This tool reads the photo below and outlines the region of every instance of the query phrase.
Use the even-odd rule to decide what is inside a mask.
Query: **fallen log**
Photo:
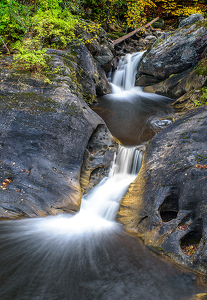
[[[136,29],[133,31],[125,35],[124,36],[112,41],[114,45],[116,45],[120,43],[128,38],[132,36],[142,29],[145,28],[147,28],[148,27],[159,19],[159,17],[157,17],[147,24],[146,25]]]

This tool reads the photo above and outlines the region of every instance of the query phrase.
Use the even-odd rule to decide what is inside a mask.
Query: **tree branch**
[[[1,40],[8,53],[10,53],[10,51],[7,46],[3,40],[1,36],[0,35],[0,40]]]
[[[113,39],[113,44],[116,45],[120,43],[128,38],[132,36],[139,31],[144,28],[148,27],[160,18],[158,17],[156,18],[144,26],[141,27],[136,29],[133,31],[129,33],[118,39],[114,40]]]

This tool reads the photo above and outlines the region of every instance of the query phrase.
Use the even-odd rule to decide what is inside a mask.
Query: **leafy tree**
[[[185,1],[181,0],[154,0],[154,1],[157,6],[162,8],[162,13],[167,16],[176,16],[176,17],[180,16],[184,16],[186,17],[192,14],[197,13],[203,14],[206,12],[207,8],[206,4],[205,6],[205,1],[199,0],[189,0]]]

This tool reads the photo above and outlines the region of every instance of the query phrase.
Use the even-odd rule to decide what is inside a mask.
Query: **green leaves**
[[[35,49],[35,45],[32,40],[33,39],[28,39],[23,42],[24,43],[20,42],[16,43],[16,49],[18,49],[19,53],[13,56],[15,61],[13,64],[14,67],[20,69],[28,70],[32,72],[39,72],[47,66],[47,60],[49,59],[49,55],[46,54],[46,49],[39,50]]]
[[[62,48],[64,48],[68,42],[75,38],[74,32],[73,31],[77,20],[71,15],[69,11],[64,11],[62,14],[59,10],[49,10],[45,11],[39,10],[37,14],[32,18],[33,24],[33,28],[35,39],[41,41],[42,46],[48,46],[52,47],[57,45]]]
[[[1,35],[8,40],[14,41],[22,37],[24,33],[28,31],[30,26],[31,7],[23,5],[15,0],[3,0],[0,4],[0,35]]]

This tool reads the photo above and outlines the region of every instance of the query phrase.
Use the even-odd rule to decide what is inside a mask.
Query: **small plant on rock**
[[[195,100],[194,103],[195,108],[196,107],[202,105],[202,104],[199,100]]]
[[[195,99],[194,104],[195,108],[197,106],[203,105],[207,105],[207,87],[203,87],[201,90],[202,93],[200,97],[200,100],[196,100]]]
[[[18,54],[14,55],[14,60],[13,67],[17,69],[23,69],[27,71],[34,72],[41,72],[47,65],[47,60],[49,59],[49,55],[46,54],[46,49],[42,48],[44,49],[37,48],[37,46],[32,39],[29,38],[25,40],[26,41],[16,43],[16,50],[18,50]]]

